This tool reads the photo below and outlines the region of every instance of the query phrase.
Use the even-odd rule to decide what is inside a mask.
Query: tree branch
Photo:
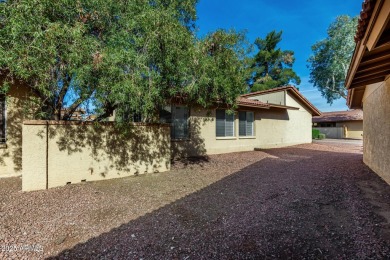
[[[54,114],[55,114],[57,120],[59,120],[61,117],[61,111],[63,107],[63,104],[64,98],[68,91],[70,84],[70,79],[69,77],[65,77],[67,78],[66,85],[64,82],[64,85],[60,91],[59,95],[58,96],[57,101],[55,105],[55,110]]]
[[[338,94],[345,99],[347,99],[347,95],[345,94],[343,90],[336,90],[327,86],[323,86],[323,88],[329,90],[330,92]]]
[[[81,104],[89,98],[90,98],[94,91],[92,91],[86,95],[88,96],[86,97],[80,97],[67,109],[66,110],[62,118],[62,120],[69,120],[73,114],[79,107]]]

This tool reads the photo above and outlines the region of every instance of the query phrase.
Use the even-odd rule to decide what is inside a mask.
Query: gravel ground
[[[341,144],[320,144],[316,143],[285,148],[211,156],[206,160],[176,162],[171,172],[152,174],[136,177],[74,185],[44,191],[21,193],[21,178],[0,179],[0,258],[31,259],[37,258],[88,259],[207,259],[233,259],[293,258],[320,259],[376,259],[390,257],[390,187],[365,166],[362,162],[362,149],[361,145]]]

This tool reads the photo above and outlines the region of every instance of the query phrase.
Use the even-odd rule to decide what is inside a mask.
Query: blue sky
[[[199,30],[198,34],[202,36],[219,28],[240,30],[246,30],[248,39],[252,44],[257,37],[264,38],[268,32],[274,30],[283,31],[283,39],[279,46],[284,50],[294,50],[296,60],[294,64],[294,69],[301,78],[302,82],[298,87],[302,93],[306,97],[319,109],[324,112],[328,111],[347,110],[344,99],[336,100],[331,107],[317,90],[308,82],[310,73],[306,62],[311,53],[311,46],[316,42],[327,37],[326,31],[330,23],[339,15],[346,14],[352,16],[358,15],[361,9],[362,0],[326,0],[328,1],[308,0],[295,1],[287,0],[201,0],[197,6],[198,16],[197,26]]]

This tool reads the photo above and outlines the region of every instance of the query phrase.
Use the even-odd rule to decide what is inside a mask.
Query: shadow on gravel
[[[210,160],[208,156],[192,156],[194,157],[176,158],[171,160],[171,166],[174,167],[178,168],[182,168],[193,165],[197,165],[201,167],[202,167],[210,161],[208,160]]]
[[[363,164],[361,154],[327,152],[294,148],[266,150],[271,156],[209,186],[161,208],[63,252],[53,258],[72,259],[93,259],[97,258],[136,259],[142,258],[151,259],[197,259],[201,258],[226,259],[244,258],[255,259],[268,257],[273,258],[291,259],[298,258],[321,259],[382,258],[390,255],[390,244],[383,232],[388,224],[385,218],[376,213],[377,208],[372,205],[366,193],[361,188],[362,183],[374,184],[383,192],[379,195],[372,194],[371,199],[375,200],[390,201],[390,188]]]

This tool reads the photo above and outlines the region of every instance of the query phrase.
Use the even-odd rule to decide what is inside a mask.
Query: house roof
[[[247,107],[262,108],[269,109],[270,107],[270,105],[266,103],[259,101],[251,99],[248,99],[242,96],[241,96],[237,98],[237,104],[240,106]]]
[[[288,91],[304,104],[314,116],[322,115],[321,114],[321,112],[310,102],[300,93],[298,89],[293,86],[287,85],[289,86],[285,86],[261,91],[254,92],[247,94],[241,95],[241,97],[247,98],[249,97],[268,94],[283,91]],[[267,104],[273,107],[280,107],[294,109],[293,107],[283,106],[271,104]]]
[[[362,100],[366,86],[384,81],[390,73],[390,1],[386,0],[364,0],[355,37],[356,45],[346,79],[346,85],[348,89],[347,105],[351,108],[362,108]]]
[[[358,25],[355,37],[355,41],[356,43],[362,40],[364,36],[366,31],[375,6],[376,0],[365,0],[362,5],[362,9],[360,13],[360,16],[358,21]]]
[[[355,121],[362,120],[363,120],[363,112],[360,108],[355,110],[343,111],[323,112],[320,116],[316,116],[312,118],[312,123],[332,122]]]

